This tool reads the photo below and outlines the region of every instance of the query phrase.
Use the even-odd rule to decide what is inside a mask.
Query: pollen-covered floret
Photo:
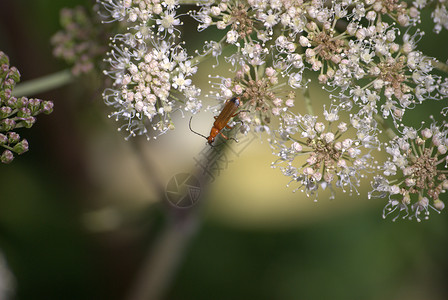
[[[288,114],[283,119],[283,123],[278,133],[283,139],[271,140],[271,145],[278,159],[271,165],[275,168],[279,167],[283,174],[291,178],[290,185],[293,181],[299,185],[294,191],[300,190],[309,196],[315,194],[316,201],[319,189],[331,188],[331,198],[334,198],[333,187],[341,188],[344,192],[356,192],[361,180],[372,166],[370,150],[365,148],[360,140],[353,135],[353,126],[339,120],[338,114],[326,112],[326,122],[319,122],[317,116]]]
[[[369,193],[369,197],[384,198],[389,199],[383,214],[384,217],[395,213],[395,220],[400,217],[416,218],[420,222],[423,213],[424,220],[428,218],[430,209],[440,212],[445,205],[441,198],[448,188],[448,172],[447,168],[448,160],[448,129],[446,123],[439,125],[435,123],[428,127],[419,130],[405,126],[401,136],[393,139],[386,147],[386,151],[389,156],[387,161],[379,168],[382,173],[376,176],[372,184],[373,190]]]
[[[238,117],[242,122],[241,131],[248,132],[251,128],[257,132],[263,131],[270,132],[271,122],[271,118],[278,118],[294,106],[295,96],[294,90],[287,85],[286,82],[279,82],[279,71],[272,67],[259,66],[252,62],[252,65],[243,63],[241,69],[236,72],[236,76],[234,79],[218,77],[221,81],[216,87],[219,91],[216,95],[218,99],[224,102],[234,96],[239,96],[241,101],[240,112]],[[249,55],[249,61],[256,60],[255,56]]]

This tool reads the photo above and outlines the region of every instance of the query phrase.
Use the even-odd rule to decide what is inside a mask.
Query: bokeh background
[[[381,213],[386,201],[366,198],[367,185],[360,196],[338,193],[335,200],[329,200],[327,191],[321,194],[318,202],[286,187],[288,180],[269,165],[274,158],[265,139],[257,139],[238,157],[234,157],[211,184],[193,211],[175,211],[161,196],[161,188],[174,174],[191,170],[195,158],[204,146],[204,140],[188,131],[188,117],[176,121],[177,129],[153,142],[138,138],[128,142],[123,139],[124,135],[116,130],[118,124],[106,117],[110,110],[103,104],[99,87],[100,77],[84,77],[55,90],[30,96],[54,101],[55,109],[51,115],[39,116],[34,127],[21,133],[30,141],[30,151],[14,160],[11,165],[0,165],[0,248],[10,275],[0,272],[0,280],[15,292],[11,299],[27,300],[92,299],[128,299],[136,289],[155,284],[161,299],[186,300],[291,299],[407,299],[448,299],[447,277],[448,273],[448,219],[445,211],[440,215],[432,211],[430,220],[423,222],[382,220]],[[89,0],[1,0],[0,5],[0,48],[20,71],[24,82],[68,68],[65,64],[51,55],[50,37],[59,29],[59,9],[92,4]],[[420,44],[423,51],[444,61],[448,58],[448,36],[446,31],[437,36],[432,34],[432,23]],[[422,117],[438,113],[440,107],[432,103],[412,112],[408,118],[418,126]],[[193,118],[195,129],[207,135],[213,118],[209,112]],[[316,87],[310,91],[318,113],[328,95]],[[207,73],[200,73],[196,79],[208,83]],[[210,71],[223,74],[226,70],[212,69],[210,61]],[[201,42],[193,39],[192,44]]]

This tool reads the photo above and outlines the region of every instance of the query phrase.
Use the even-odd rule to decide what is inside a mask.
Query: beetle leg
[[[223,138],[227,140],[230,139],[228,137],[221,132],[222,133],[220,133]]]

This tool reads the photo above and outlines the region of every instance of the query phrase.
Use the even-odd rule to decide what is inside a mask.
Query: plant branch
[[[314,114],[311,101],[310,93],[310,89],[308,85],[303,89],[303,93],[305,104],[306,109],[308,114],[313,116]]]
[[[172,207],[171,215],[166,226],[160,235],[143,263],[134,286],[127,300],[161,300],[174,277],[185,253],[189,242],[198,228],[198,221],[197,214],[189,210],[181,214],[176,213]]]
[[[158,300],[163,299],[164,295],[172,282],[187,250],[189,244],[192,238],[198,230],[200,222],[200,203],[196,203],[193,207],[185,209],[179,208],[166,204],[165,209],[167,219],[167,223],[154,244],[148,251],[147,257],[144,260],[140,270],[127,298],[127,300]],[[215,153],[218,151],[226,151],[228,147],[223,146],[224,142],[220,147],[219,145],[201,152],[202,153],[208,153],[201,158],[205,160],[197,166],[192,173],[202,184],[201,189],[201,195],[205,195],[205,190],[211,181],[209,177],[210,173],[204,171],[204,165],[211,168],[210,172],[214,171],[213,164],[210,167],[207,163],[218,155],[224,154],[224,152]],[[165,194],[161,189],[160,182],[154,182],[155,186],[158,187],[159,194]],[[146,173],[150,173],[154,172],[152,166],[147,166]],[[197,200],[199,202],[205,201],[204,196]],[[161,201],[165,201],[165,195],[161,195]],[[139,147],[136,149],[141,152],[143,148]],[[155,175],[147,174],[151,177]]]
[[[377,114],[376,115],[375,113],[374,118],[382,127],[389,138],[392,139],[396,137],[396,135],[384,118]]]
[[[433,67],[443,72],[448,73],[448,65],[437,60],[432,60],[431,62]]]
[[[67,84],[73,81],[74,77],[69,69],[66,69],[61,71],[35,79],[24,82],[17,85],[13,90],[13,96],[17,97],[26,96],[31,96],[43,92],[57,88]]]

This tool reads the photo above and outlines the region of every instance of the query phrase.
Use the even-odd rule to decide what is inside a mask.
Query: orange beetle
[[[242,111],[236,112],[241,104],[241,101],[239,97],[234,97],[227,101],[219,115],[214,117],[215,121],[211,129],[210,134],[208,137],[194,131],[191,127],[191,122],[192,116],[190,119],[189,125],[190,129],[193,133],[197,134],[207,139],[208,144],[212,145],[216,137],[220,134],[224,138],[228,140],[229,138],[222,133],[223,128],[233,128],[228,125],[231,118],[237,115]]]

